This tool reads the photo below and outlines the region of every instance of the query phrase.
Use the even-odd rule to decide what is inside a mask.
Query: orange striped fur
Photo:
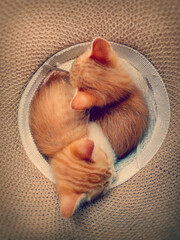
[[[37,92],[32,102],[30,112],[30,127],[36,144],[40,152],[48,157],[55,177],[57,191],[60,197],[60,208],[63,217],[68,218],[72,215],[77,207],[83,199],[90,200],[108,189],[111,182],[113,170],[113,164],[104,151],[91,140],[88,137],[88,125],[89,117],[84,110],[84,112],[79,112],[71,109],[70,104],[74,91],[68,80],[68,74],[61,72],[55,72],[50,75],[48,82],[43,85]]]

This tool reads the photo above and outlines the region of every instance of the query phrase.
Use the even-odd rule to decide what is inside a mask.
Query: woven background
[[[131,240],[171,240],[180,239],[179,163],[179,135],[180,117],[179,113],[180,85],[180,0],[75,0],[0,0],[0,236],[0,240],[35,239],[53,240],[58,239],[79,239],[102,240],[110,239]],[[59,210],[59,202],[54,185],[43,176],[34,166],[28,158],[22,146],[17,123],[18,107],[21,96],[30,78],[36,69],[50,56],[62,49],[80,42],[90,41],[97,36],[101,36],[109,40],[127,45],[137,50],[147,57],[156,68],[162,77],[169,95],[171,108],[171,120],[168,134],[162,146],[150,163],[131,179],[122,185],[112,190],[101,199],[92,204],[88,204],[81,209],[69,220],[62,219]]]

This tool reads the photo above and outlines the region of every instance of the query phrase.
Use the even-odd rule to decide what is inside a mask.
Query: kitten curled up
[[[74,89],[69,83],[69,73],[61,72],[52,71],[48,77],[48,81],[39,88],[32,101],[30,111],[30,126],[34,140],[40,152],[48,157],[52,168],[56,183],[56,188],[60,198],[60,209],[63,217],[68,218],[71,216],[82,201],[89,201],[99,195],[107,191],[116,175],[113,164],[115,160],[115,155],[109,142],[106,138],[98,124],[94,123],[89,123],[89,115],[84,111],[79,112],[71,109],[70,104],[74,94]]]
[[[118,56],[111,46],[109,42],[101,38],[98,38],[93,41],[91,49],[89,49],[77,58],[70,73],[70,82],[76,89],[76,93],[72,100],[71,105],[72,109],[81,110],[90,109],[90,118],[91,120],[99,123],[103,131],[110,142],[118,157],[121,158],[129,153],[133,149],[136,147],[145,132],[148,121],[148,110],[142,93],[136,85],[137,71],[125,61]]]

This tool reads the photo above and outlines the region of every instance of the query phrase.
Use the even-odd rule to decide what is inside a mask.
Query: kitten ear
[[[75,155],[81,159],[86,161],[93,162],[92,158],[92,154],[94,147],[94,142],[91,140],[87,138],[83,138],[85,139],[81,139],[73,143],[72,147],[71,145],[71,150],[73,151]]]
[[[92,46],[92,50],[90,58],[91,58],[103,64],[105,64],[109,62],[110,53],[111,47],[109,42],[101,38],[96,38],[93,43]]]
[[[94,142],[91,140],[87,138],[88,139],[84,139],[80,140],[81,142],[79,143],[78,152],[84,160],[87,160],[92,161],[92,154],[94,147]]]
[[[64,188],[62,188],[59,194],[60,196],[60,210],[63,217],[68,219],[69,218],[71,217],[76,209],[79,205],[82,199],[85,198],[85,194],[83,193],[77,193],[71,190]]]
[[[77,90],[77,91],[74,97],[71,102],[71,108],[77,110],[83,110],[88,109],[94,106],[95,106],[96,102],[96,97],[91,94],[85,91]]]

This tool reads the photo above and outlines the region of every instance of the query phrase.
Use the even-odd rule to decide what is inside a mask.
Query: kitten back
[[[125,157],[127,154],[135,148],[144,134],[148,123],[148,110],[143,98],[142,93],[136,88],[129,96],[126,100],[116,103],[112,105],[108,105],[102,108],[96,107],[92,108],[90,112],[90,116],[91,121],[95,121],[99,123],[103,129],[104,133],[109,140],[113,147],[118,157],[121,158]]]
[[[67,73],[54,72],[50,77],[47,83],[42,86],[38,91],[35,96],[32,102],[30,110],[30,125],[31,129],[35,142],[42,153],[49,156],[60,150],[75,139],[80,138],[86,135],[87,133],[88,118],[85,112],[78,113],[70,108],[70,103],[74,93],[72,86],[66,80],[68,76]]]

